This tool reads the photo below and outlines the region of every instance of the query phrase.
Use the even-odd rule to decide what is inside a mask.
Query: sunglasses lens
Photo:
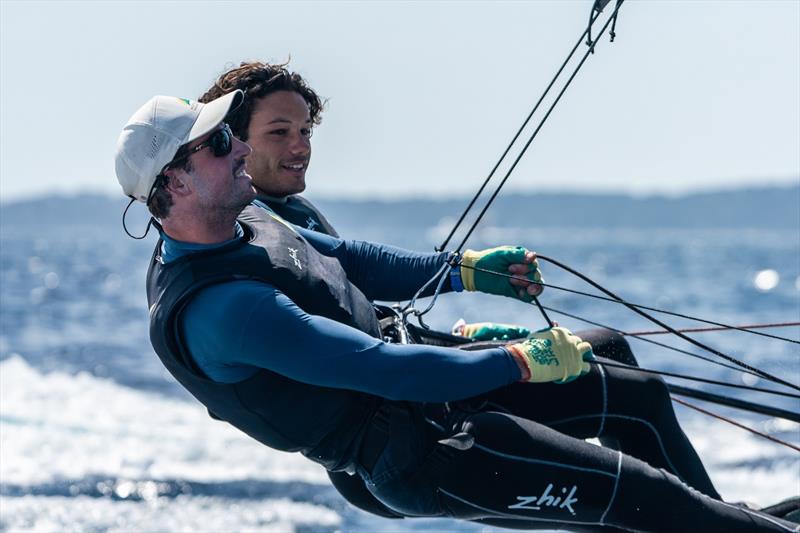
[[[210,140],[210,145],[215,156],[220,157],[224,156],[230,153],[232,148],[232,135],[230,130],[226,127],[219,130],[214,134]]]

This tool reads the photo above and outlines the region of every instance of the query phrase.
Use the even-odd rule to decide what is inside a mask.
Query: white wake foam
[[[238,530],[291,531],[302,525],[335,530],[342,518],[326,507],[280,499],[281,493],[253,499],[184,494],[159,497],[158,480],[214,483],[242,481],[299,482],[322,486],[329,483],[323,469],[296,454],[285,454],[268,449],[225,424],[211,420],[200,405],[133,389],[88,374],[42,373],[28,365],[21,357],[15,356],[0,363],[0,483],[16,487],[17,493],[0,497],[0,529],[41,531],[130,530]],[[728,425],[680,410],[685,428],[707,466],[716,485],[728,501],[744,500],[764,505],[800,493],[800,460],[795,453]],[[72,498],[60,493],[47,496],[27,494],[25,489],[86,479],[108,480],[107,497],[90,497],[79,491]],[[773,431],[800,437],[800,425],[770,420],[761,427]]]
[[[323,469],[296,454],[276,452],[265,447],[226,424],[210,419],[200,404],[181,401],[120,386],[112,381],[97,378],[85,373],[70,375],[58,372],[43,374],[32,368],[21,357],[12,357],[0,363],[0,478],[3,483],[22,485],[46,483],[61,479],[77,479],[94,475],[134,479],[176,479],[207,482],[252,479],[279,481],[289,480],[324,484],[328,481]]]

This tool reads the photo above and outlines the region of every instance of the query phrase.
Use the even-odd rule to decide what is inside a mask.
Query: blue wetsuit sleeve
[[[320,253],[337,259],[344,269],[349,280],[355,285],[371,300],[401,300],[410,299],[447,261],[449,253],[419,253],[387,245],[355,240],[344,240],[317,232],[296,227],[299,233]],[[452,291],[449,276],[443,286],[443,292]],[[422,295],[431,295],[435,287],[431,286]]]
[[[356,390],[395,400],[443,402],[466,398],[506,385],[520,379],[520,372],[509,353],[503,348],[469,351],[423,345],[395,345],[385,343],[357,330],[323,317],[307,314],[276,288],[259,282],[239,281],[209,287],[196,295],[181,315],[180,325],[185,345],[197,364],[211,379],[224,382],[238,381],[251,375],[259,368],[265,368],[295,380],[320,386]]]

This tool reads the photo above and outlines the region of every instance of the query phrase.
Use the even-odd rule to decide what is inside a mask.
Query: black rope
[[[593,360],[587,362],[594,365],[608,366],[625,369],[637,372],[652,374],[716,385],[752,391],[800,400],[800,395],[793,393],[774,390],[716,380],[666,371],[631,366],[620,363],[616,363],[605,361],[597,361]]]
[[[402,308],[401,312],[405,319],[410,314],[415,315],[421,327],[427,330],[431,328],[423,321],[422,317],[432,309],[441,291],[445,280],[449,274],[451,266],[450,262],[445,262],[435,274],[416,292],[407,305]],[[422,311],[418,311],[415,307],[416,301],[428,287],[432,285],[436,281],[436,286],[430,304]]]
[[[730,325],[686,314],[666,310],[622,300],[615,299],[570,288],[538,281],[537,284],[553,289],[571,293],[609,302],[634,306],[638,308],[695,321],[722,327],[726,329],[739,331],[743,332],[796,344],[800,344],[800,341],[793,339],[737,326]],[[465,267],[476,270],[508,278],[514,278],[509,274],[500,273],[478,267]],[[672,333],[668,329],[666,332]],[[545,309],[551,309],[546,306]]]
[[[686,314],[652,307],[641,304],[626,302],[628,304],[638,308],[686,319],[722,327],[728,330],[733,330],[791,343],[800,345],[800,341],[790,338],[745,328],[717,322]],[[543,286],[558,290],[614,303],[623,303],[622,301],[557,285],[541,283]],[[672,333],[668,329],[667,332]]]
[[[476,227],[480,222],[485,214],[532,143],[558,103],[580,70],[590,54],[592,49],[590,48],[583,56],[552,103],[534,131],[529,138],[495,190],[490,197],[455,251],[460,252]],[[611,16],[604,24],[598,36],[598,38],[604,34],[612,20]],[[624,0],[619,0],[614,11],[614,15],[618,12]]]
[[[612,17],[612,24],[611,29],[609,33],[610,37],[610,42],[614,43],[616,35],[616,30],[615,32],[616,27],[618,11],[615,11],[615,12]],[[620,1],[621,0],[617,0],[619,4]]]
[[[549,108],[545,115],[541,120],[501,181],[462,240],[456,251],[460,251],[489,208],[528,149],[575,77],[584,64],[593,48],[590,48],[584,55]],[[603,26],[598,36],[598,40],[604,34],[611,20],[610,17]],[[619,0],[614,12],[617,13],[623,1]]]
[[[752,371],[764,378],[791,388],[796,390],[800,390],[800,386],[793,384],[774,375],[761,370],[735,358],[725,354],[678,331],[654,317],[634,306],[626,302],[610,291],[592,280],[583,274],[558,261],[543,255],[537,253],[537,258],[551,263],[567,271],[583,280],[602,292],[613,298],[636,313],[650,321],[671,332],[675,335],[692,344],[737,365]]]
[[[796,390],[800,390],[800,386],[791,383],[766,372],[708,346],[692,338],[687,336],[639,309],[635,305],[623,300],[610,291],[601,286],[586,276],[555,260],[537,253],[537,258],[548,261],[582,279],[613,298],[611,301],[624,305],[638,314],[692,344],[711,353],[729,361],[740,367],[748,370],[762,378],[778,383]],[[507,278],[513,278],[514,276],[477,267],[465,267]],[[743,330],[750,332],[750,330]]]
[[[545,311],[546,308],[541,304],[538,298],[539,297],[533,297],[533,300],[537,306],[544,318],[549,327],[554,327],[555,323],[551,320]]]
[[[586,44],[590,49],[591,53],[594,53],[594,47],[595,41],[593,41],[591,37],[592,17],[595,16],[595,17],[599,16],[602,11],[609,2],[611,0],[595,0],[592,9],[590,13],[590,20],[586,31],[587,35],[587,39]],[[611,37],[611,41],[613,42],[614,33],[612,26]],[[616,10],[614,16],[616,18]]]
[[[502,154],[478,190],[460,216],[458,220],[441,245],[434,248],[441,253],[447,246],[457,230],[463,222],[466,216],[479,198],[501,164],[526,127],[553,86],[582,43],[583,39],[590,31],[592,26],[599,14],[593,9],[590,15],[590,19],[589,26],[579,38],[534,106],[507,146]]]
[[[790,338],[727,324],[685,314],[612,298],[562,286],[551,284],[544,282],[536,282],[545,287],[609,302],[633,306],[637,308],[695,321],[755,335],[800,345],[800,341]],[[501,276],[511,278],[514,276],[496,272],[476,267],[467,267],[476,270]],[[666,330],[671,333],[672,331]]]
[[[693,357],[722,367],[760,377],[754,372],[714,359],[650,339],[637,336],[610,326],[564,311],[545,306],[546,309],[557,314],[569,317],[597,327],[609,330],[618,333],[622,335],[634,337],[638,340]]]
[[[759,404],[718,394],[668,383],[667,384],[671,394],[681,395],[747,411],[770,416],[778,417],[800,423],[800,414],[789,410]]]

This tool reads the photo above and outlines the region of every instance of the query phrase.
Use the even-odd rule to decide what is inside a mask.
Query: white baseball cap
[[[146,203],[156,178],[167,164],[171,162],[180,147],[210,132],[220,124],[231,110],[239,106],[244,96],[242,90],[236,90],[206,104],[182,98],[158,95],[152,98],[133,114],[124,128],[117,142],[115,165],[117,178],[126,196]]]

